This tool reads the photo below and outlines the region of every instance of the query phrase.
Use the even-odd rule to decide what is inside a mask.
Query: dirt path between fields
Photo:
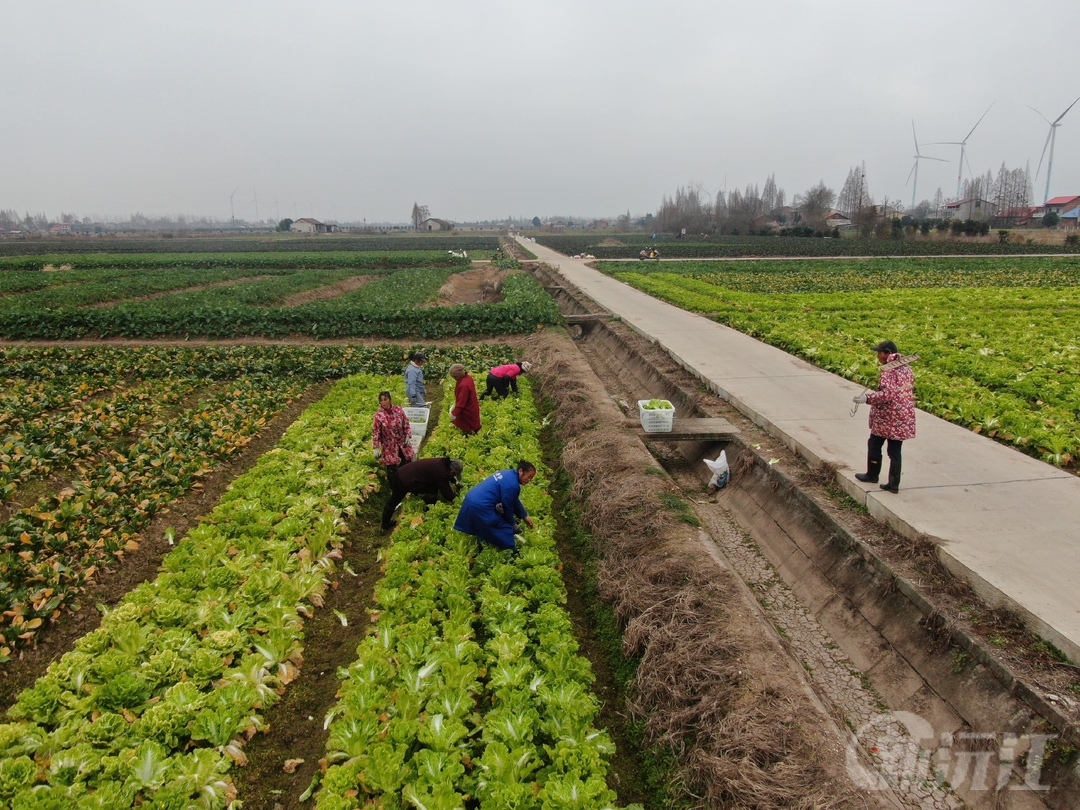
[[[342,280],[336,283],[315,288],[296,293],[283,299],[275,304],[276,307],[288,308],[315,301],[333,299],[362,288],[372,281],[381,276],[375,275],[362,275]]]
[[[261,275],[206,284],[159,292],[143,296],[131,297],[115,300],[94,303],[88,308],[109,308],[123,304],[153,300],[172,295],[201,291],[213,288],[230,286],[275,277],[271,275]]]
[[[428,306],[438,307],[462,304],[475,304],[496,303],[503,300],[502,288],[507,276],[516,271],[503,270],[488,264],[474,263],[471,269],[451,275],[440,289],[437,300]]]

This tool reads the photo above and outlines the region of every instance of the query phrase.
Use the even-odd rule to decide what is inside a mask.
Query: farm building
[[[1077,210],[1080,210],[1080,195],[1074,195],[1070,196],[1060,196],[1050,199],[1044,205],[1045,213],[1057,213],[1060,217],[1065,218],[1071,214],[1075,220]]]
[[[445,220],[434,218],[429,218],[424,220],[419,224],[418,229],[424,231],[449,231],[453,229],[453,224]]]
[[[831,228],[836,227],[844,227],[852,225],[850,217],[840,212],[832,211],[825,218],[825,225]]]
[[[993,203],[981,198],[969,198],[944,205],[943,218],[959,220],[988,220],[994,215],[995,207]]]
[[[309,233],[328,233],[336,230],[335,226],[325,224],[313,218],[302,218],[294,221],[289,228],[290,232]]]

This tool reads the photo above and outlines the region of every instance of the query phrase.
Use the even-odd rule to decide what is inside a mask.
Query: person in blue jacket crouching
[[[476,537],[481,541],[485,541],[499,549],[516,549],[515,535],[519,518],[531,529],[535,526],[520,499],[520,488],[530,482],[536,474],[536,467],[531,463],[522,459],[515,469],[502,470],[494,473],[467,492],[454,525],[454,529]]]

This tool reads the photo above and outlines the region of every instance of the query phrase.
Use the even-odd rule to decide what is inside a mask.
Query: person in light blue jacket
[[[411,357],[409,363],[406,367],[404,373],[406,396],[410,407],[424,407],[428,404],[425,399],[426,395],[424,380],[423,367],[426,362],[426,356],[421,352],[415,352]]]
[[[536,474],[535,465],[525,460],[519,462],[516,468],[496,472],[467,492],[454,525],[454,529],[474,536],[500,549],[516,549],[515,538],[518,518],[531,529],[536,526],[520,500],[520,488],[530,482]]]

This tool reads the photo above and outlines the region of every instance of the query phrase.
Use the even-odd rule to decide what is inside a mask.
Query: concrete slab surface
[[[894,495],[853,479],[865,466],[868,406],[862,405],[852,418],[852,397],[864,389],[858,385],[714,321],[667,304],[533,241],[522,243],[584,293],[647,338],[664,347],[674,359],[747,416],[813,463],[828,461],[839,466],[842,486],[874,514],[906,536],[927,535],[939,542],[943,561],[993,605],[1006,604],[1024,615],[1034,629],[1067,653],[1073,661],[1080,661],[1080,478],[920,410],[917,414],[917,438],[904,444],[904,471],[900,493]]]

